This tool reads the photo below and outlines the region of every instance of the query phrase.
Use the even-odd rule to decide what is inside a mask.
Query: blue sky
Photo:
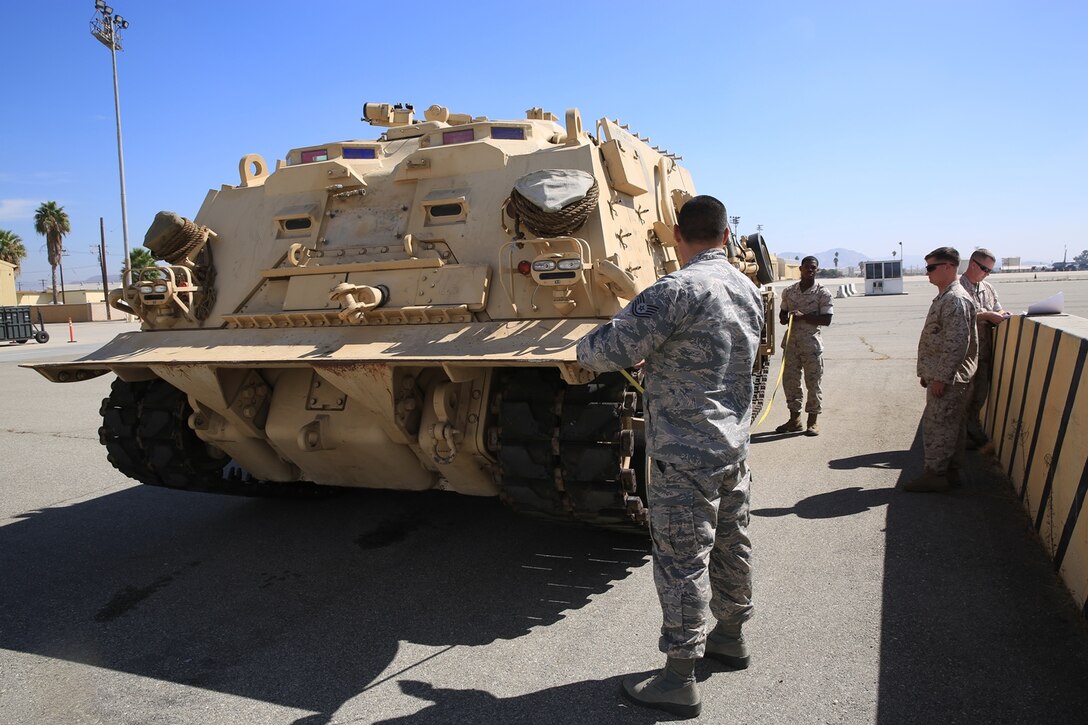
[[[272,162],[296,147],[343,139],[375,138],[377,131],[357,120],[366,101],[447,105],[454,112],[518,119],[533,105],[561,115],[568,107],[579,107],[588,127],[600,116],[617,118],[684,158],[700,192],[721,197],[746,234],[761,223],[772,250],[823,250],[840,247],[884,258],[902,242],[908,258],[947,243],[963,250],[985,245],[1002,255],[1049,262],[1088,249],[1088,3],[1078,1],[746,2],[638,2],[525,4],[487,0],[401,3],[117,0],[112,7],[130,21],[119,62],[130,243],[137,247],[157,210],[194,216],[208,189],[237,182],[237,161],[252,151]],[[88,34],[94,0],[3,1],[8,30],[0,47],[4,100],[0,121],[0,227],[19,233],[30,253],[19,283],[31,289],[50,276],[42,238],[33,232],[33,210],[44,200],[58,201],[73,222],[64,265],[67,282],[95,276],[100,215],[105,218],[110,272],[121,268],[122,235],[109,51]]]

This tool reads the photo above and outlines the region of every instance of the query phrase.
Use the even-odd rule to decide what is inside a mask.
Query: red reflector
[[[518,263],[517,267],[517,271],[523,275],[529,276],[531,272],[531,263],[527,260],[523,260]]]

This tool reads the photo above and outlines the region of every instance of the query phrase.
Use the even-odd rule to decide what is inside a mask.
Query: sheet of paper
[[[1063,292],[1059,292],[1049,297],[1031,305],[1024,314],[1029,315],[1059,314],[1063,312],[1064,306],[1064,296]]]

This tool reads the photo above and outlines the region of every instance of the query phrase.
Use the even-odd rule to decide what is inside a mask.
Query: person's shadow
[[[858,514],[879,506],[887,505],[895,494],[895,490],[891,488],[865,489],[857,486],[817,494],[801,500],[791,507],[785,508],[769,508],[755,509],[751,511],[752,516],[775,517],[794,515],[804,519],[820,519],[833,518]]]
[[[622,680],[630,674],[598,680],[587,680],[508,698],[501,698],[481,689],[437,688],[428,683],[414,680],[399,680],[398,685],[404,694],[433,703],[410,715],[378,721],[381,725],[406,725],[452,723],[497,723],[530,722],[579,725],[589,722],[597,724],[619,723],[652,723],[676,720],[672,715],[630,704],[621,694]],[[704,683],[718,669],[701,665],[696,670],[697,679]],[[655,674],[650,670],[645,676]]]
[[[916,451],[914,446],[910,449],[904,450],[882,451],[836,459],[828,461],[828,468],[835,470],[854,470],[862,468],[869,468],[899,470],[906,470],[910,468],[920,468],[920,445]]]

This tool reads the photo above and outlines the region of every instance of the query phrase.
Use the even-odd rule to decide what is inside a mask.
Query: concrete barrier
[[[835,296],[837,298],[842,298],[856,296],[860,294],[855,288],[854,284],[843,284],[839,286]]]
[[[1088,444],[1088,385],[1082,382],[1088,350],[1088,319],[1063,315],[1050,317],[1014,317],[998,327],[995,340],[994,368],[984,424],[994,443],[997,458],[1008,475],[1027,512],[1034,527],[1054,561],[1055,567],[1088,618]]]

